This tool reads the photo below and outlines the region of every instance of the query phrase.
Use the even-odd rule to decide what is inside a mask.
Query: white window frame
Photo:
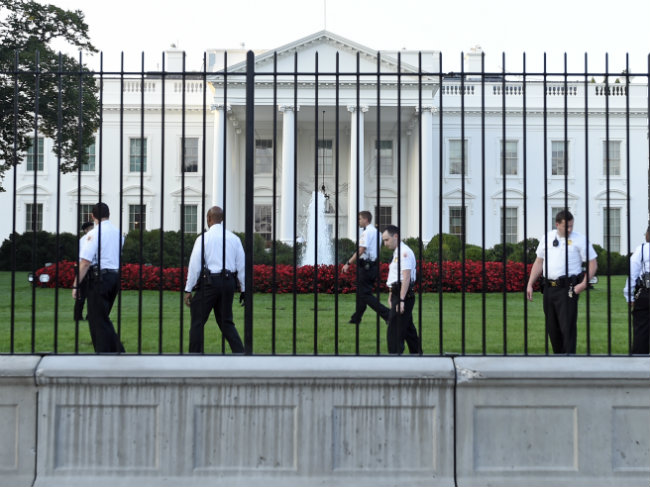
[[[622,228],[621,220],[622,216],[622,208],[617,206],[611,206],[609,207],[603,207],[602,217],[603,232],[602,230],[603,240],[603,248],[610,251],[619,253],[621,252],[622,236],[621,228]],[[610,234],[610,248],[607,248],[607,237],[608,233],[607,220],[607,216],[610,211],[616,212],[614,213],[618,215],[618,234]],[[612,229],[612,225],[610,223],[610,230]]]
[[[618,171],[615,175],[613,173],[609,175],[610,179],[616,178],[620,178],[623,174],[622,160],[623,146],[623,141],[618,139],[610,139],[609,141],[611,150],[613,144],[618,146]],[[607,145],[607,140],[603,140],[602,147],[603,158],[602,177],[607,179],[607,173],[606,168],[608,156]],[[610,159],[610,165],[611,163],[611,157]]]
[[[186,136],[185,139],[186,146],[185,147],[187,150],[187,142],[190,140],[196,140],[196,171],[185,171],[185,156],[183,153],[183,138],[179,136],[178,143],[178,151],[180,162],[180,171],[185,173],[186,176],[193,176],[201,174],[202,165],[201,148],[201,138],[197,136]]]
[[[25,203],[25,214],[26,212],[25,221],[25,232],[32,232],[32,217],[32,212],[33,202],[28,202],[30,203]],[[43,203],[36,202],[36,231],[43,231],[43,215],[44,207]]]
[[[554,148],[554,144],[564,144],[564,153],[566,161],[566,166],[565,171],[568,177],[570,178],[572,174],[571,167],[572,166],[571,162],[570,149],[572,144],[570,140],[565,141],[564,139],[551,139],[549,148],[550,152],[550,178],[565,178],[565,173],[557,174],[554,173],[554,160],[556,160],[554,156],[555,151]]]
[[[29,137],[30,145],[25,154],[25,168],[26,172],[33,173],[34,171],[34,162],[36,165],[36,171],[42,175],[45,171],[45,137],[38,136],[38,153],[34,155],[34,137]],[[31,157],[35,157],[36,161],[31,162],[32,166],[30,169],[28,164],[30,164],[29,159]],[[39,169],[39,163],[41,166]]]
[[[133,204],[129,203],[127,207],[128,216],[127,220],[128,230],[129,232],[133,230],[141,230],[146,231],[147,227],[147,203],[143,204],[142,206],[138,203]],[[131,209],[136,206],[141,208],[140,215],[144,215],[144,223],[143,228],[135,228],[135,220],[132,228],[131,214],[132,215]]]
[[[470,173],[469,168],[469,138],[462,139],[458,138],[450,138],[448,141],[447,170],[446,172],[447,176],[452,177],[459,178],[463,176],[462,168],[463,160],[460,159],[461,155],[464,155],[464,169],[465,169],[464,175],[467,179]],[[452,172],[452,145],[455,145],[456,143],[460,143],[461,152],[459,155],[459,160],[457,163],[454,159],[454,165],[459,164],[458,172]],[[462,152],[462,145],[464,145],[464,154]]]
[[[136,140],[144,141],[144,164],[145,166],[142,172],[147,175],[149,171],[149,138],[145,136],[144,138],[137,136],[129,136],[128,139],[128,145],[127,149],[128,157],[128,173],[132,175],[136,174],[140,174],[140,169],[132,170],[132,157],[139,157],[140,153],[132,155],[131,150],[132,146],[132,142]],[[143,161],[140,161],[141,166]]]
[[[519,242],[519,207],[515,206],[501,206],[500,225],[499,232],[500,242],[503,242],[504,228],[505,228],[506,243],[513,243],[515,244]],[[507,215],[508,211],[514,212],[514,241],[511,240],[513,233],[507,233],[508,227],[512,228],[512,221],[509,226],[507,219],[512,219],[513,215]]]
[[[512,158],[508,158],[508,154],[512,154],[507,149],[508,144],[515,144],[514,155],[514,173],[507,173],[504,175],[508,178],[509,177],[519,177],[519,140],[515,139],[500,139],[499,144],[499,160],[498,165],[499,171],[499,175],[501,178],[504,174],[504,162],[506,167],[508,167],[508,161],[512,162]],[[506,160],[504,161],[504,144],[506,147]]]
[[[273,171],[273,146],[274,142],[272,137],[255,137],[255,150],[254,173],[256,175],[272,175]],[[261,159],[258,156],[258,142],[269,142],[270,146],[266,148],[259,148],[262,149],[266,149],[270,150],[269,158],[268,171],[258,170],[263,166],[257,162]]]

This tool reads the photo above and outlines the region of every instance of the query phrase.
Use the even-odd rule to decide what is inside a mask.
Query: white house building
[[[648,95],[646,82],[610,84],[556,78],[480,76],[480,50],[467,54],[464,76],[441,72],[437,51],[378,52],[325,31],[269,51],[255,54],[254,195],[255,230],[269,240],[272,236],[289,243],[305,234],[308,204],[314,191],[324,188],[329,197],[325,217],[330,231],[338,224],[339,237],[357,238],[357,211],[367,209],[374,213],[376,224],[399,223],[403,237],[421,235],[426,242],[440,231],[461,235],[464,212],[467,242],[490,247],[502,241],[515,242],[540,235],[550,227],[553,215],[567,203],[576,218],[576,229],[588,234],[593,242],[604,245],[609,233],[611,249],[624,252],[635,246],[648,221]],[[81,174],[62,175],[59,192],[53,142],[45,138],[17,169],[15,189],[12,174],[6,176],[0,202],[9,209],[16,191],[16,231],[21,233],[33,227],[57,231],[57,205],[60,211],[59,231],[76,232],[78,200],[84,222],[93,204],[100,198],[109,204],[113,220],[127,232],[133,228],[200,231],[204,225],[203,209],[215,203],[225,207],[229,229],[244,231],[246,131],[246,64],[244,51],[209,50],[207,76],[191,72],[182,75],[182,52],[175,50],[167,52],[165,76],[104,77],[102,127]],[[0,222],[0,237],[7,238],[14,225],[9,216]],[[605,176],[607,143],[609,147],[609,178]],[[36,168],[36,208],[34,212],[34,172]],[[629,242],[627,222],[628,200],[630,221]]]

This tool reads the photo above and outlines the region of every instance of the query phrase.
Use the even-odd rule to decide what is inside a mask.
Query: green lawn
[[[522,293],[511,293],[506,296],[506,312],[504,321],[504,294],[467,294],[463,297],[460,293],[445,293],[442,298],[442,322],[438,294],[423,294],[421,309],[416,301],[414,316],[417,328],[421,325],[424,353],[434,355],[445,353],[482,354],[485,334],[485,353],[490,354],[524,354],[526,340],[528,354],[545,354],[545,341],[541,294],[537,293],[534,302],[525,307]],[[272,295],[257,293],[254,297],[253,349],[255,354],[312,354],[316,347],[319,354],[386,354],[385,323],[376,323],[376,315],[369,309],[359,327],[346,323],[354,309],[354,295],[338,295],[338,313],[334,295],[318,295],[318,313],[314,312],[314,295],[298,295],[295,304],[293,295],[276,295],[274,335],[272,321]],[[87,322],[82,321],[77,328],[72,318],[73,302],[69,288],[58,291],[58,311],[54,310],[56,290],[30,287],[26,273],[17,273],[13,333],[13,353],[93,353]],[[184,306],[180,312],[180,293],[167,291],[162,293],[162,320],[160,312],[160,292],[154,291],[123,291],[113,310],[112,318],[117,328],[119,322],[122,339],[127,353],[179,353],[182,329],[182,352],[187,353],[190,310]],[[609,286],[607,277],[603,277],[590,294],[589,315],[586,310],[586,295],[581,296],[578,328],[578,354],[608,354],[611,342],[611,354],[628,354],[628,309],[621,292],[625,279],[614,275]],[[0,271],[0,353],[11,353],[11,273]],[[215,321],[211,318],[206,325],[205,353],[222,353],[222,338]],[[243,340],[243,308],[235,306],[235,320]],[[589,332],[590,351],[587,346],[587,320]],[[608,289],[612,290],[608,311]],[[463,322],[465,341],[464,350],[462,345]],[[611,336],[608,336],[608,322],[611,322]]]

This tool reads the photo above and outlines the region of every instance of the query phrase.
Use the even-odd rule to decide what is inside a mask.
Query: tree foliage
[[[0,0],[0,192],[5,173],[24,159],[35,135],[48,137],[54,140],[54,153],[60,160],[61,172],[71,172],[88,159],[86,150],[94,141],[94,135],[99,126],[100,108],[97,94],[99,89],[93,73],[82,63],[82,54],[97,52],[89,39],[87,26],[82,11],[67,11],[52,5],[41,4],[31,0]],[[54,40],[62,41],[79,50],[79,58],[56,52],[51,45]]]

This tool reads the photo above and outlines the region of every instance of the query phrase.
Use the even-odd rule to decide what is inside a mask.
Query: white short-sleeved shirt
[[[231,272],[237,272],[242,292],[245,290],[245,256],[241,240],[234,234],[226,229],[225,234],[225,239],[226,243],[225,254],[225,266],[222,261],[223,253],[223,244],[224,230],[222,224],[213,224],[203,235],[199,235],[194,244],[189,263],[187,279],[185,289],[186,292],[191,292],[198,280],[201,273],[201,243],[204,242],[204,261],[211,273],[218,273],[225,269]]]
[[[360,258],[372,261],[377,261],[377,240],[379,239],[381,246],[381,240],[379,237],[379,232],[377,228],[372,225],[368,225],[363,231],[359,240],[359,246],[366,249],[363,254],[360,255]]]
[[[389,287],[400,279],[398,275],[398,263],[399,265],[399,271],[410,270],[411,282],[416,281],[416,260],[413,252],[405,243],[400,242],[399,246],[394,250],[392,259],[389,267],[389,271],[387,280],[387,284]]]
[[[120,253],[123,242],[123,238],[118,229],[109,220],[104,220],[94,227],[84,238],[84,243],[80,247],[80,258],[89,261],[93,264],[97,264],[99,254],[101,259],[99,263],[100,269],[118,270],[120,262]],[[101,238],[101,252],[98,251]]]
[[[591,244],[587,241],[586,237],[574,231],[571,232],[568,239],[559,236],[557,230],[552,230],[546,234],[545,240],[541,239],[536,252],[537,257],[546,260],[543,265],[543,274],[546,278],[554,280],[564,276],[573,276],[582,273],[582,263],[596,258],[596,253]],[[568,244],[568,273],[566,269],[566,256],[567,242]],[[553,246],[553,242],[557,239],[558,246]],[[548,276],[546,274],[548,266]]]
[[[634,293],[636,281],[644,272],[650,272],[650,243],[644,243],[636,248],[630,259],[630,275],[626,281],[623,291],[625,298],[627,302],[634,302]]]
[[[84,245],[86,241],[87,234],[83,234],[85,235],[81,237],[79,241],[79,254],[81,257],[82,253],[82,248]],[[97,264],[96,255],[91,262],[91,265],[95,265]]]

